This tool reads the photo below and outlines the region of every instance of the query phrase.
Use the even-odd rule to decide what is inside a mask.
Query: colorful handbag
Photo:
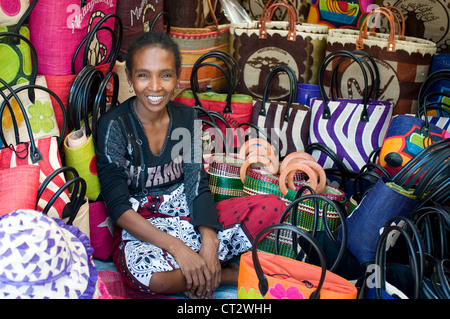
[[[369,80],[366,70],[367,62],[350,51],[337,51],[328,55],[323,62],[319,74],[319,84],[322,98],[312,98],[311,103],[311,118],[309,136],[309,144],[318,143],[328,146],[345,163],[349,170],[358,172],[367,163],[369,156],[373,150],[381,146],[386,131],[392,115],[392,102],[370,99],[371,91],[368,86]],[[333,60],[338,59],[350,59],[357,63],[364,77],[364,96],[362,100],[341,98],[332,100],[328,98],[323,85],[324,71]],[[328,161],[324,162],[313,150],[312,155],[324,168],[332,168],[335,164]]]
[[[304,151],[308,141],[310,121],[310,108],[306,106],[296,103],[297,87],[297,81],[293,69],[285,65],[275,67],[271,70],[265,82],[264,92],[262,100],[258,99],[254,99],[253,109],[250,122],[264,130],[271,138],[273,144],[278,146],[277,152],[280,158],[284,158],[289,154],[298,151]],[[274,83],[281,83],[283,79],[280,75],[285,72],[289,79],[289,100],[286,102],[279,100],[269,100]]]
[[[58,75],[56,76],[75,74],[71,69],[72,60],[77,48],[99,19],[116,12],[116,0],[107,1],[85,0],[87,1],[69,0],[63,0],[55,2],[51,0],[39,0],[30,14],[29,19],[30,37],[35,48],[39,59],[38,70],[38,74],[47,75]],[[99,49],[95,54],[92,50],[89,60],[104,61],[109,55],[107,48],[111,47],[112,40],[111,34],[114,30],[114,21],[107,21],[104,28],[95,36],[95,46]],[[77,59],[76,64],[76,71],[82,69],[82,61]]]
[[[42,183],[44,179],[54,171],[62,166],[60,154],[60,147],[64,131],[60,133],[59,137],[55,136],[47,137],[36,140],[34,139],[30,123],[25,109],[18,95],[4,80],[0,79],[0,81],[10,92],[9,98],[0,90],[0,95],[5,99],[0,108],[0,114],[4,114],[4,107],[7,105],[11,114],[15,114],[12,121],[15,128],[15,145],[11,145],[0,149],[0,169],[7,169],[27,165],[36,165],[40,168],[39,182]],[[54,181],[43,193],[41,198],[47,200],[53,196],[65,183],[65,178],[58,176]],[[27,129],[28,141],[23,143],[19,134],[16,119],[18,114],[22,114]],[[54,204],[56,216],[60,218],[65,205],[69,200],[68,193],[59,195],[59,200]],[[11,106],[11,97],[13,97],[19,106],[19,110],[14,110]],[[6,143],[2,133],[0,135],[3,143]],[[23,89],[27,89],[27,87],[17,88],[17,92]],[[52,92],[44,87],[50,93]]]
[[[60,135],[60,131],[55,114],[57,108],[64,121],[65,115],[65,109],[55,92],[49,90],[44,76],[37,76],[33,82],[36,84],[25,83],[12,86],[19,97],[26,111],[26,115],[29,119],[34,139],[37,140],[42,138]],[[7,108],[2,118],[2,133],[6,141],[7,145],[14,144],[15,140],[14,124],[13,126],[12,115]],[[16,113],[16,119],[18,128],[18,132],[21,137],[21,141],[28,141],[27,128],[24,122],[24,119],[21,113]],[[14,111],[19,111],[18,103],[12,99],[11,104]],[[28,96],[32,93],[33,100]],[[0,97],[0,103],[4,100]],[[3,91],[7,94],[8,90]],[[52,102],[52,97],[55,102]]]
[[[240,166],[243,161],[236,157],[229,154],[213,154],[210,158],[208,168],[206,172],[208,177],[209,186],[215,202],[219,202],[226,199],[237,197],[246,196],[243,190],[243,184],[240,178]]]
[[[238,299],[356,299],[357,295],[357,290],[355,286],[345,279],[331,272],[324,267],[326,263],[322,249],[311,235],[305,231],[291,225],[281,225],[277,224],[265,228],[256,236],[251,252],[245,253],[241,256],[238,281]],[[273,230],[285,230],[294,232],[309,242],[314,250],[320,257],[320,267],[282,256],[257,251],[257,246],[262,236]]]
[[[313,0],[311,4],[307,20],[308,23],[311,23],[325,25],[332,29],[337,28],[357,29],[366,16],[372,9],[375,0],[364,1],[360,0],[359,1],[339,0]]]
[[[35,78],[37,70],[37,57],[35,49],[30,39],[30,31],[26,23],[30,14],[38,0],[28,1],[19,0],[9,5],[3,2],[0,8],[0,35],[1,33],[0,42],[2,48],[0,56],[0,77],[12,86]],[[4,86],[0,84],[0,89]],[[17,38],[15,35],[19,35]]]

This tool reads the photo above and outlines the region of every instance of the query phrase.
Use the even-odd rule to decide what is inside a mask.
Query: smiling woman
[[[136,95],[101,116],[99,122],[96,149],[98,173],[102,195],[111,218],[116,224],[115,242],[113,259],[124,280],[133,287],[147,292],[168,293],[183,292],[191,298],[208,298],[220,284],[237,284],[238,266],[230,261],[249,249],[254,235],[263,228],[277,221],[284,210],[285,204],[279,197],[260,195],[225,200],[216,205],[211,194],[202,161],[196,160],[202,153],[202,146],[199,142],[196,109],[171,100],[181,72],[181,57],[177,46],[167,34],[147,32],[139,36],[131,43],[127,52],[126,71],[128,80]],[[180,131],[191,138],[178,139]],[[182,141],[189,140],[188,146]]]

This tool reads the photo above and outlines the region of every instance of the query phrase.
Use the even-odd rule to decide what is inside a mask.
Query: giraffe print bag
[[[38,74],[49,75],[68,75],[72,74],[71,66],[72,60],[79,45],[96,23],[102,18],[107,15],[116,13],[116,0],[60,0],[56,1],[50,0],[39,0],[34,8],[31,12],[29,18],[30,37],[36,49],[39,62],[38,65]],[[110,48],[112,39],[110,30],[114,33],[115,21],[112,19],[105,24],[110,29],[104,29],[97,33],[96,38],[92,41],[91,45],[96,47],[95,52],[89,59],[93,65],[97,65],[109,56],[108,48]],[[81,61],[77,61],[76,71],[81,69]]]

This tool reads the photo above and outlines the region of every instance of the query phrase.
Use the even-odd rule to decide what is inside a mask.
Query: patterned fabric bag
[[[361,0],[355,1],[351,0],[313,0],[309,12],[307,22],[310,23],[321,24],[326,25],[331,28],[348,28],[353,29],[358,28],[365,17],[373,8],[373,4],[374,0]]]
[[[294,71],[299,83],[308,83],[317,84],[317,76],[320,65],[325,55],[326,40],[329,29],[325,26],[303,23],[297,23],[297,15],[292,7],[284,3],[276,3],[272,4],[269,0],[260,20],[249,23],[232,23],[230,31],[230,52],[236,59],[242,72],[242,78],[237,88],[238,92],[250,95],[254,98],[262,98],[266,79],[269,73],[277,65],[289,65]],[[289,85],[286,81],[278,84],[278,90],[271,90],[273,99],[286,98],[289,91]],[[281,8],[286,9],[288,13],[288,21],[271,21],[271,17]]]
[[[389,101],[393,103],[393,115],[416,113],[417,107],[417,94],[422,83],[428,75],[431,63],[436,50],[436,44],[424,39],[404,36],[404,27],[399,28],[399,34],[395,33],[397,20],[392,11],[384,8],[374,10],[366,17],[359,30],[343,29],[330,29],[327,39],[327,54],[341,50],[360,50],[369,54],[376,62],[380,75],[380,100]],[[343,95],[345,97],[362,95],[356,85],[362,79],[355,76],[355,69],[358,65],[352,64],[340,72],[342,89]],[[376,23],[377,14],[387,18],[389,22],[388,34],[375,33],[373,29]],[[355,83],[356,91],[352,86],[348,87],[348,83]]]
[[[37,72],[37,58],[35,49],[30,40],[30,31],[26,22],[37,1],[18,1],[3,1],[0,5],[0,77],[10,85],[14,85],[28,81],[36,76]],[[0,83],[0,89],[4,86]],[[18,38],[14,35],[20,34]]]
[[[297,227],[290,225],[283,225],[277,224],[265,228],[256,236],[251,252],[246,253],[241,256],[238,283],[238,299],[349,299],[356,299],[357,295],[357,290],[355,286],[347,280],[326,269],[326,262],[323,251],[317,242],[311,235]],[[312,249],[320,257],[320,266],[316,266],[286,257],[263,252],[257,250],[259,242],[262,236],[273,230],[284,230],[292,232],[308,241],[311,245]]]
[[[310,108],[306,106],[296,103],[297,87],[297,81],[293,69],[288,66],[276,66],[269,74],[265,83],[264,94],[262,100],[258,99],[254,100],[253,109],[250,122],[266,131],[273,141],[277,141],[279,157],[283,158],[290,153],[304,150],[308,142],[310,119]],[[280,74],[285,73],[289,78],[289,98],[288,102],[272,100],[269,101],[270,91],[274,88],[271,84],[281,82]]]
[[[373,150],[381,146],[386,131],[392,115],[392,102],[369,99],[371,94],[366,68],[368,64],[365,60],[348,51],[338,51],[328,55],[322,65],[319,74],[319,83],[322,99],[315,98],[311,99],[311,119],[309,137],[309,144],[320,143],[330,147],[347,166],[349,170],[358,172],[367,163],[369,156]],[[324,71],[328,65],[336,58],[351,59],[357,63],[363,75],[364,81],[364,96],[362,100],[354,99],[337,99],[331,100],[327,97],[323,83]],[[314,150],[311,155],[325,168],[332,168],[335,164],[330,160],[324,159]]]
[[[46,177],[54,171],[62,166],[60,154],[60,147],[64,132],[63,130],[59,136],[49,136],[35,140],[33,136],[31,125],[24,106],[16,92],[4,81],[0,79],[3,84],[9,91],[19,107],[16,111],[11,106],[11,97],[7,97],[1,90],[0,92],[4,99],[7,103],[2,103],[2,107],[0,107],[0,114],[4,114],[4,109],[6,104],[12,113],[15,115],[12,122],[15,127],[16,136],[15,145],[11,145],[0,149],[0,169],[7,169],[20,166],[35,165],[40,168],[39,181],[41,184]],[[41,196],[42,200],[47,200],[53,196],[66,182],[64,176],[58,176],[51,185],[48,186]],[[66,204],[70,200],[67,192],[60,196],[54,205],[54,217],[61,218],[63,209]],[[15,119],[21,114],[25,123],[27,130],[28,141],[24,142],[18,132],[17,122]],[[4,144],[6,142],[2,134],[0,134]],[[27,89],[27,87],[22,87],[22,89]]]

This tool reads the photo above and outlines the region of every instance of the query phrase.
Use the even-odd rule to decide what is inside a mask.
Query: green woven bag
[[[244,183],[244,193],[248,195],[261,194],[273,194],[279,196],[288,205],[295,199],[297,192],[293,190],[289,189],[285,197],[281,192],[278,183],[278,176],[252,168],[250,168],[247,173]],[[314,217],[314,200],[310,199],[298,205],[297,220],[297,224],[294,225],[309,231],[313,229]],[[292,232],[280,231],[278,243],[278,254],[291,258],[295,258],[295,252],[292,246]],[[321,195],[338,202],[345,203],[345,193],[339,189],[332,186],[327,185]],[[273,232],[263,239],[258,245],[259,250],[271,253],[275,253],[275,233]],[[326,215],[329,228],[333,231],[340,225],[340,218],[334,207],[328,206]],[[324,206],[324,202],[318,201],[319,214],[317,230],[324,230],[325,226],[322,216],[322,211]],[[308,187],[309,183],[303,180],[303,175],[298,173],[294,179],[297,189],[305,185]],[[292,224],[292,217],[290,214],[283,223]]]

